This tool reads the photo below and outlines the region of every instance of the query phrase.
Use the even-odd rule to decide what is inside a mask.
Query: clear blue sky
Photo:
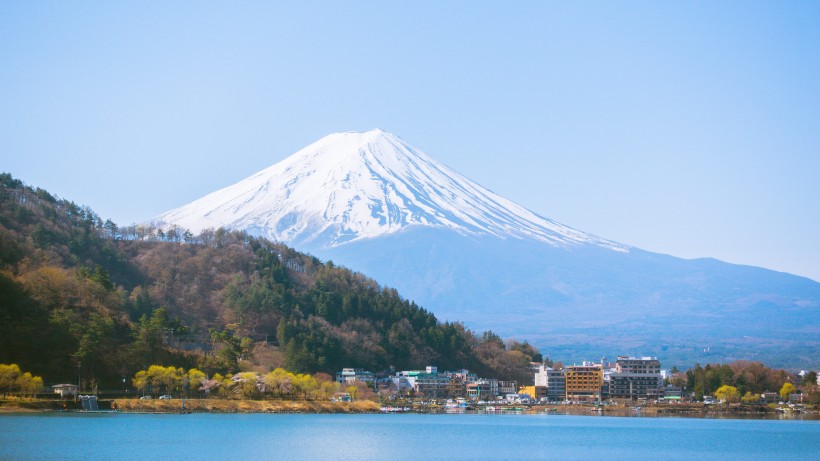
[[[820,279],[820,2],[474,2],[84,2],[0,1],[0,170],[86,206],[122,225],[142,221],[246,177],[331,132],[381,128],[392,132],[473,180],[545,216],[590,233],[649,250],[687,258],[708,256],[736,263],[757,265]]]

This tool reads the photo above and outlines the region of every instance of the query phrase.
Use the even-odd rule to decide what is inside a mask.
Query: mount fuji
[[[209,228],[228,227],[299,246],[333,248],[348,243],[395,233],[414,226],[452,230],[463,235],[477,235],[532,240],[555,246],[570,246],[578,244],[592,244],[627,252],[625,246],[589,235],[542,217],[482,187],[436,161],[392,134],[377,129],[362,133],[354,132],[331,134],[310,145],[284,160],[246,179],[158,217],[156,223],[175,224],[195,232]]]
[[[441,164],[390,132],[376,131],[329,134],[278,163],[243,180],[155,218],[151,223],[161,227],[175,225],[197,233],[209,228],[236,229],[275,240],[364,273],[434,312],[441,320],[462,321],[470,327],[528,340],[549,356],[577,360],[615,354],[656,355],[670,365],[738,359],[767,360],[767,364],[799,367],[820,366],[820,320],[820,283],[805,278],[754,267],[729,264],[712,259],[687,260],[649,252],[591,235],[538,215],[490,191]]]

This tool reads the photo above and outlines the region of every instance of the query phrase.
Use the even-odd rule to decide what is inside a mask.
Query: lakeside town
[[[804,371],[791,375],[782,370],[773,370],[753,362],[737,362],[731,365],[709,365],[684,371],[663,369],[658,358],[620,356],[614,361],[585,362],[567,366],[549,361],[532,364],[533,381],[525,384],[480,376],[467,370],[443,371],[432,365],[419,370],[390,370],[378,373],[358,368],[345,368],[335,374],[294,374],[279,368],[265,375],[255,372],[207,376],[201,371],[155,365],[137,373],[125,389],[118,391],[79,388],[77,384],[44,385],[42,379],[20,371],[15,365],[0,365],[0,389],[4,394],[0,410],[28,409],[96,412],[103,411],[157,412],[166,413],[193,412],[299,412],[303,413],[426,412],[551,412],[573,414],[592,412],[620,415],[654,415],[756,414],[761,415],[777,413],[817,415],[820,380],[816,371]],[[18,400],[6,398],[10,394]]]
[[[336,374],[337,382],[347,384],[359,382],[369,383],[378,394],[390,396],[393,401],[401,398],[424,402],[445,402],[445,408],[507,408],[511,405],[539,405],[550,404],[599,406],[608,404],[635,405],[701,402],[705,405],[743,403],[756,405],[777,404],[789,411],[805,411],[809,398],[788,380],[778,389],[756,393],[749,391],[742,395],[736,386],[724,384],[708,395],[699,395],[696,390],[687,391],[685,385],[674,385],[673,382],[684,384],[686,373],[662,369],[660,361],[654,357],[636,357],[620,356],[613,362],[584,362],[578,365],[552,367],[544,363],[533,363],[534,385],[520,385],[516,382],[480,377],[466,370],[439,372],[436,366],[429,366],[424,370],[401,371],[381,378],[363,369],[347,368]],[[801,382],[820,385],[816,372],[801,371],[797,376]]]

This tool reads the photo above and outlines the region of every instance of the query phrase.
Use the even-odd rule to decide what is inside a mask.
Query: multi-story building
[[[406,389],[416,396],[432,398],[446,398],[451,390],[452,392],[451,377],[447,374],[439,374],[436,366],[429,366],[423,371],[419,370],[405,371],[398,372],[391,378],[399,390]]]
[[[566,399],[566,391],[564,371],[554,369],[543,364],[541,364],[536,370],[534,377],[534,383],[537,388],[546,388],[546,392],[545,396],[550,400],[557,401]]]
[[[603,371],[600,364],[595,364],[585,363],[580,366],[575,365],[567,367],[564,371],[566,395],[566,399],[570,400],[585,401],[595,400],[601,398],[601,390],[603,382]]]
[[[661,376],[661,368],[659,360],[654,357],[634,357],[618,356],[615,369],[616,373],[652,374],[653,375]]]
[[[534,386],[547,386],[547,371],[552,369],[543,363],[533,370],[535,371],[534,378]]]
[[[618,357],[614,373],[609,374],[609,397],[615,399],[655,399],[659,397],[663,382],[659,361],[653,357]]]
[[[375,381],[375,377],[374,373],[366,370],[355,368],[345,368],[340,372],[336,372],[336,382],[345,385],[353,384],[355,381],[359,381],[367,383],[372,383]]]
[[[546,372],[547,399],[554,401],[564,400],[566,397],[566,380],[564,370],[547,369]]]
[[[502,395],[513,394],[517,393],[517,381],[498,381],[498,395]]]
[[[499,393],[498,379],[479,379],[471,383],[468,383],[466,387],[468,397],[473,400],[480,400],[495,399]]]
[[[462,375],[456,374],[452,374],[448,376],[448,382],[446,388],[446,396],[449,398],[464,398],[468,396],[467,391],[467,387],[468,383],[464,380]]]
[[[415,383],[415,391],[416,395],[431,398],[446,398],[453,389],[450,378],[444,375],[428,373],[423,373],[416,376]]]

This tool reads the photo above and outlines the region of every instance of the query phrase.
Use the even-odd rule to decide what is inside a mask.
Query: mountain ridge
[[[282,240],[301,250],[364,273],[395,288],[441,318],[462,320],[468,327],[529,340],[538,347],[565,356],[598,357],[609,354],[655,355],[674,364],[739,359],[759,360],[761,353],[786,363],[805,363],[820,354],[820,323],[815,318],[820,305],[820,284],[810,279],[751,266],[734,265],[713,259],[688,260],[654,253],[594,236],[542,217],[474,183],[427,156],[392,134],[381,131],[332,134],[310,145],[285,160],[211,196],[239,208],[245,201],[237,200],[231,188],[256,177],[256,192],[270,195],[253,197],[263,206],[255,221],[246,213],[223,214],[196,201],[165,214],[154,222],[164,225],[225,227]],[[297,170],[302,173],[272,179],[269,174]],[[309,188],[294,187],[309,177]],[[295,202],[308,205],[308,210],[290,206]],[[286,194],[291,202],[277,199]]]

